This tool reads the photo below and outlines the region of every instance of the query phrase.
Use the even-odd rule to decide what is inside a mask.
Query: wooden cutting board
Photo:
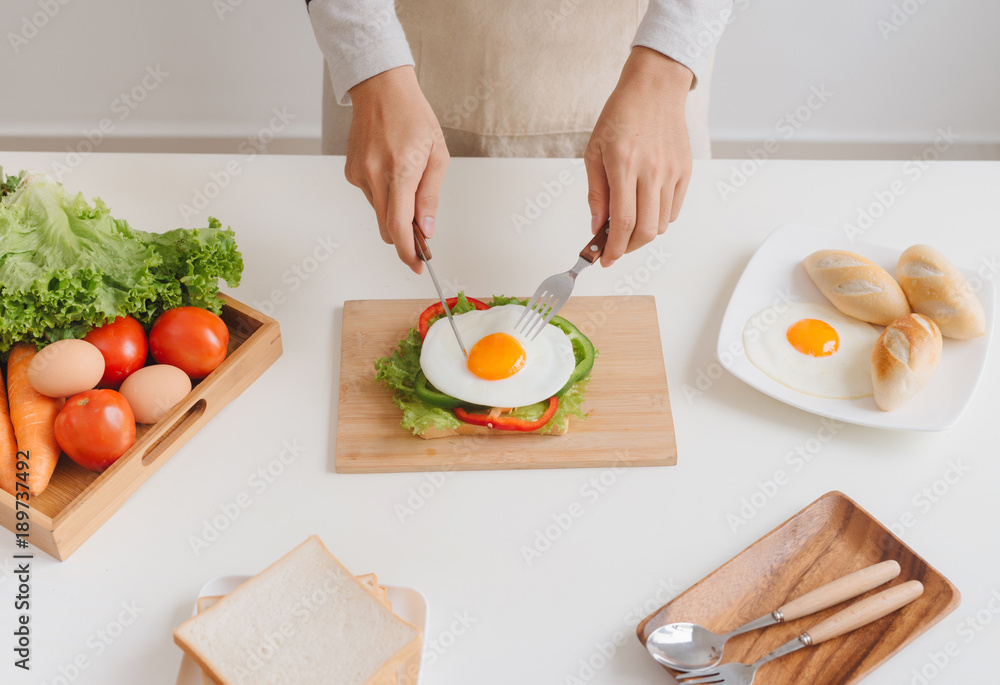
[[[650,296],[573,297],[560,312],[591,339],[599,351],[584,407],[589,416],[584,422],[572,416],[568,435],[558,436],[523,434],[449,437],[431,440],[420,439],[400,427],[401,414],[391,401],[390,393],[375,380],[374,360],[391,353],[432,300],[354,300],[345,302],[343,313],[341,366],[335,463],[337,473],[355,473],[539,468],[659,466],[676,464],[676,445],[654,298]]]

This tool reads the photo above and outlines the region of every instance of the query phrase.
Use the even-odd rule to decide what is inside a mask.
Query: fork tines
[[[535,294],[528,303],[524,312],[515,326],[515,330],[520,331],[527,339],[534,339],[543,327],[551,321],[560,303],[560,299],[555,294],[548,291],[543,285]]]

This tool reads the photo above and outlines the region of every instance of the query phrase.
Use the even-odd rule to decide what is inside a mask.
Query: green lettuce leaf
[[[132,315],[147,326],[165,309],[183,305],[205,307],[219,314],[218,281],[222,277],[231,287],[238,285],[244,264],[230,229],[222,230],[219,221],[210,218],[209,228],[179,229],[162,234],[134,230],[127,222],[112,217],[106,204],[97,197],[90,205],[80,193],[72,195],[45,173],[25,173],[15,191],[0,200],[0,352],[6,352],[15,342],[25,341],[43,345],[63,338],[82,337],[92,328],[123,315]]]
[[[527,305],[528,300],[513,297],[509,297],[502,295],[493,295],[490,305],[491,307],[496,306],[501,306],[511,304],[518,304],[523,306]]]
[[[462,424],[451,411],[429,406],[415,396],[414,381],[420,368],[419,360],[422,343],[419,333],[416,329],[411,328],[406,338],[402,339],[391,355],[375,360],[376,379],[392,392],[394,404],[403,411],[402,427],[418,435],[432,428],[451,429],[457,428]]]
[[[576,416],[582,420],[587,419],[582,407],[590,380],[590,375],[573,384],[559,399],[559,404],[555,414],[543,427],[534,432],[541,434],[546,434],[563,425],[570,415]],[[530,421],[535,421],[543,415],[548,406],[548,401],[517,408],[509,415],[514,417]]]

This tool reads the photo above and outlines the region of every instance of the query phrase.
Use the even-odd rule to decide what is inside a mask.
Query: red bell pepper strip
[[[431,325],[436,318],[444,315],[444,306],[439,302],[433,304],[423,311],[419,318],[418,328],[422,340],[424,339]],[[468,302],[474,306],[476,310],[485,310],[490,308],[490,305],[474,298],[467,297]],[[458,298],[454,297],[446,299],[450,310],[456,305]]]
[[[473,414],[460,407],[453,410],[457,418],[469,424],[484,426],[499,430],[528,432],[538,430],[551,420],[557,410],[559,401],[557,397],[550,397],[549,406],[541,417],[534,421],[506,416],[495,416],[488,414]]]

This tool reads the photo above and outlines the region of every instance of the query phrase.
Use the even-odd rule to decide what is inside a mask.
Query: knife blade
[[[451,312],[430,262],[432,255],[422,230],[414,218],[413,227],[416,251],[418,256],[425,264],[432,280],[447,318],[455,335],[461,349],[467,360],[469,356],[465,346],[461,338]]]

